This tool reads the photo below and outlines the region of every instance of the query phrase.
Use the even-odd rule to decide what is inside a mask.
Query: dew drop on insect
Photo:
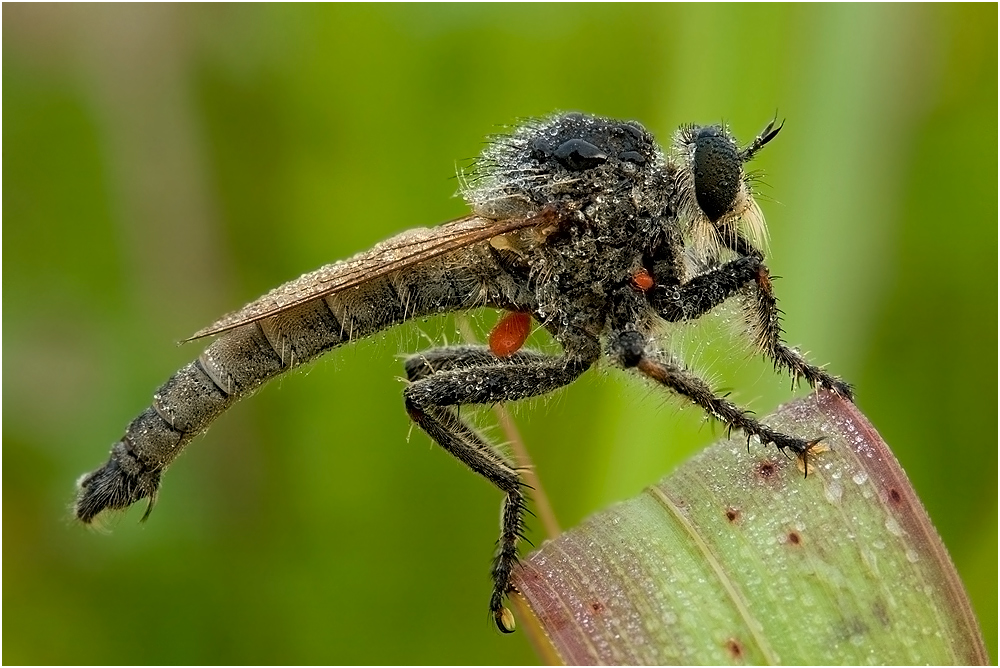
[[[511,633],[515,631],[516,626],[513,614],[508,608],[505,607],[496,613],[496,622],[500,630],[504,633]]]

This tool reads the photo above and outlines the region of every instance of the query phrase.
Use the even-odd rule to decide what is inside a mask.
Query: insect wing
[[[518,230],[553,222],[553,215],[549,210],[536,215],[500,220],[496,220],[473,215],[458,219],[433,228],[414,228],[384,241],[367,251],[348,259],[324,266],[276,288],[240,309],[223,317],[211,325],[198,331],[185,341],[190,341],[224,332],[283,312],[315,299],[349,289],[390,273],[403,270],[455,250]]]

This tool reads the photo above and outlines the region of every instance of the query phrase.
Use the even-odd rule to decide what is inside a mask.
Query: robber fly
[[[437,227],[408,230],[350,259],[322,267],[272,291],[190,337],[217,337],[197,359],[184,367],[154,393],[152,404],[132,422],[103,467],[79,479],[75,515],[87,524],[106,509],[121,509],[146,497],[151,510],[163,472],[188,443],[233,404],[269,380],[350,341],[366,337],[413,318],[488,306],[507,312],[486,345],[444,346],[411,356],[404,363],[409,382],[403,392],[407,413],[435,442],[503,492],[501,530],[493,566],[490,610],[501,632],[514,631],[513,617],[504,604],[516,562],[527,498],[519,472],[460,415],[460,407],[471,404],[494,404],[543,395],[574,381],[604,355],[692,401],[731,428],[804,458],[820,439],[809,440],[775,431],[716,393],[703,380],[652,346],[651,333],[660,323],[697,319],[733,296],[740,299],[749,335],[776,367],[851,399],[851,386],[805,360],[782,341],[779,314],[762,250],[767,232],[743,166],[782,129],[773,122],[742,150],[725,126],[682,126],[666,155],[639,123],[571,113],[530,121],[490,141],[461,187],[472,214]],[[562,355],[549,356],[522,347],[534,320],[561,345]]]

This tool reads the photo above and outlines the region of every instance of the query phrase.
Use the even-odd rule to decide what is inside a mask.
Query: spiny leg
[[[741,429],[747,437],[757,436],[763,445],[772,443],[781,450],[788,448],[806,462],[808,450],[822,439],[807,440],[783,434],[775,431],[751,417],[748,413],[726,399],[715,394],[705,381],[678,365],[654,359],[646,354],[646,339],[640,332],[626,331],[617,335],[612,341],[611,352],[624,367],[636,369],[653,380],[687,398],[711,415],[723,422],[731,429]]]
[[[593,363],[594,357],[583,359],[544,356],[530,351],[521,351],[507,358],[496,358],[486,348],[474,346],[458,346],[432,350],[409,358],[405,364],[409,378],[414,381],[403,391],[408,414],[433,440],[475,472],[487,479],[505,494],[501,517],[501,530],[492,570],[493,588],[489,606],[497,627],[505,634],[514,631],[514,619],[502,602],[511,588],[511,577],[517,561],[517,543],[523,536],[523,517],[525,510],[525,498],[519,473],[508,463],[450,407],[468,404],[488,404],[525,398],[547,393],[572,382]]]
[[[769,272],[766,266],[761,264],[758,269],[746,307],[747,316],[754,331],[757,343],[765,354],[772,360],[776,369],[783,368],[792,373],[793,383],[800,377],[804,377],[811,386],[823,386],[848,400],[854,401],[853,387],[848,383],[815,365],[808,363],[798,351],[788,347],[782,339],[782,330],[780,322],[781,312],[777,305]]]
[[[740,292],[757,277],[762,261],[759,256],[751,255],[733,260],[720,267],[696,276],[681,285],[671,286],[657,286],[652,289],[649,299],[651,304],[661,317],[669,322],[675,322],[699,318]]]
[[[503,598],[509,589],[512,570],[517,561],[516,544],[523,535],[523,514],[525,510],[525,498],[521,488],[522,483],[518,472],[499,455],[449,408],[416,408],[408,399],[407,409],[410,416],[432,439],[473,471],[484,477],[503,492],[505,496],[502,507],[500,536],[491,574],[494,583],[490,601],[490,610],[499,629],[504,632],[513,632],[513,622],[509,612],[503,607]]]
[[[778,307],[769,271],[763,261],[763,255],[742,233],[724,235],[722,239],[725,246],[740,256],[760,258],[759,265],[747,281],[750,293],[744,308],[750,325],[754,331],[755,339],[762,352],[772,360],[776,369],[783,368],[793,375],[793,383],[803,376],[813,388],[818,384],[853,402],[853,389],[850,384],[814,365],[808,363],[799,352],[788,347],[781,338],[783,333],[780,322],[781,311]]]
[[[516,365],[529,365],[553,362],[556,358],[526,349],[522,349],[505,358],[500,358],[493,354],[487,346],[475,345],[459,345],[436,348],[412,355],[405,360],[404,364],[408,380],[413,382],[435,374],[456,369],[467,369],[471,367],[494,367]]]
[[[731,297],[743,292],[748,292],[745,310],[757,344],[765,355],[772,360],[776,369],[785,368],[796,379],[803,376],[812,386],[821,385],[852,401],[854,392],[848,383],[807,362],[801,354],[790,348],[783,342],[780,315],[767,267],[756,250],[741,236],[729,245],[750,254],[731,261],[716,269],[697,276],[680,286],[657,286],[651,293],[650,302],[664,320],[673,322],[701,317]]]

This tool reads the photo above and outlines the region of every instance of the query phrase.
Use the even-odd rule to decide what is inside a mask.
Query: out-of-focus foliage
[[[787,126],[756,162],[771,233],[770,259],[790,341],[857,384],[859,405],[896,451],[970,590],[992,657],[997,653],[997,466],[994,369],[997,61],[997,6],[539,6],[7,5],[3,15],[4,413],[4,662],[12,663],[514,663],[534,660],[524,636],[502,637],[492,630],[485,609],[499,495],[408,426],[400,396],[398,353],[457,338],[452,321],[429,321],[343,350],[264,389],[220,420],[166,475],[160,504],[144,527],[133,509],[108,537],[81,530],[66,519],[74,477],[95,467],[162,381],[200,349],[173,343],[285,279],[366,248],[396,231],[460,216],[455,169],[480,150],[483,136],[522,117],[569,109],[640,120],[665,142],[678,123],[727,121],[747,141],[778,111]],[[553,399],[531,402],[516,414],[563,525],[637,492],[714,438],[700,414],[613,370],[594,372]],[[786,382],[736,346],[728,359],[688,342],[694,364],[762,415],[791,396]]]

